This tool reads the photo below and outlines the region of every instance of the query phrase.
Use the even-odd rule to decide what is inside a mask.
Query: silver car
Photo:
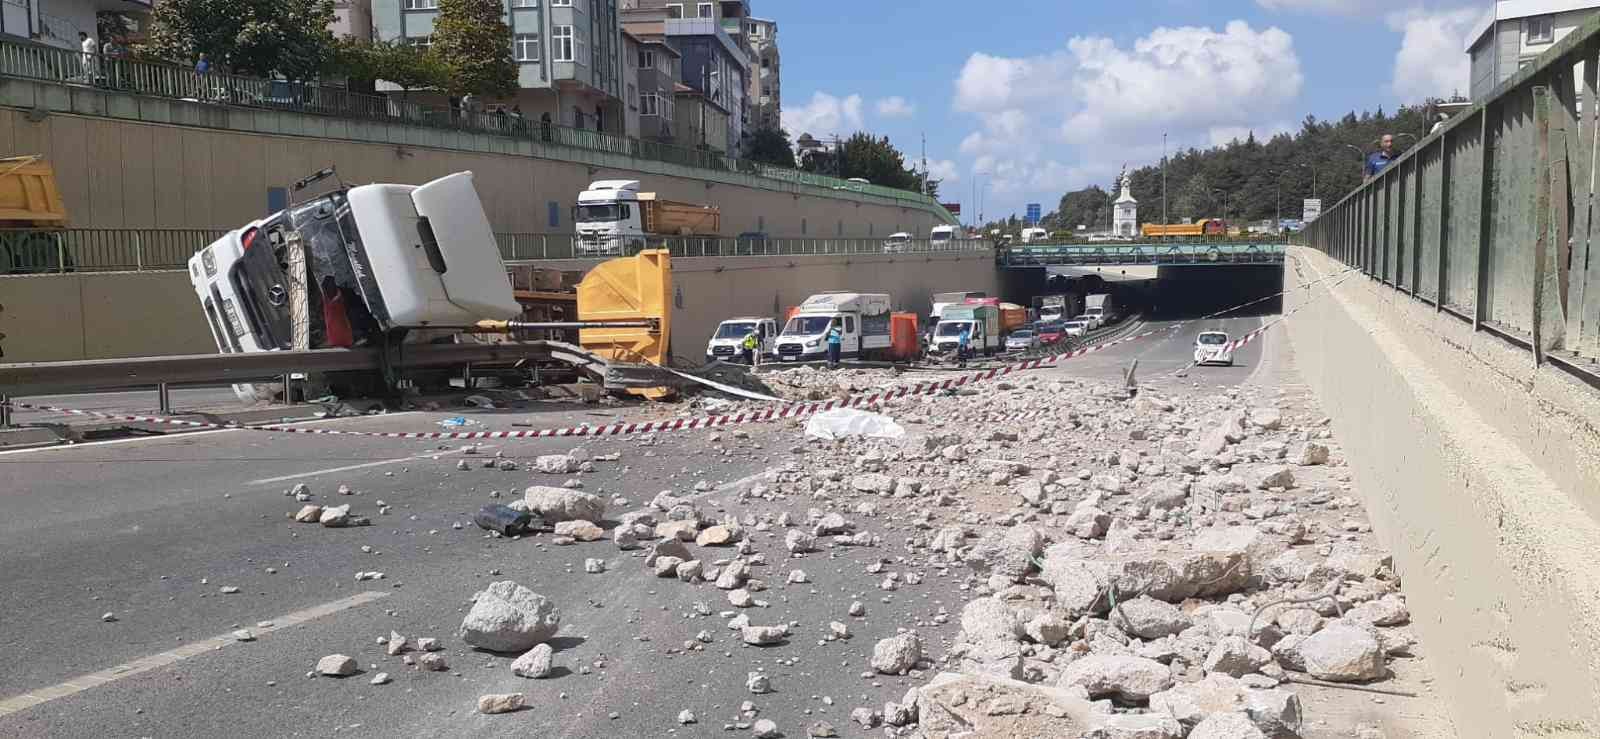
[[[1207,331],[1199,334],[1194,347],[1194,362],[1195,366],[1216,365],[1233,366],[1234,347],[1227,333],[1218,331]]]

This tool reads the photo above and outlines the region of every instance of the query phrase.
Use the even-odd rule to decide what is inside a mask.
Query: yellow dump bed
[[[0,226],[62,227],[66,225],[67,213],[57,185],[52,167],[39,156],[25,156],[0,159]]]

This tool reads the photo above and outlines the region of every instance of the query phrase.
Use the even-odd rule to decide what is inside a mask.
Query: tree
[[[513,94],[517,86],[517,66],[512,55],[512,40],[510,30],[504,19],[504,6],[501,0],[438,0],[438,15],[434,21],[431,54],[443,64],[448,78],[447,88],[453,93],[504,97]]]
[[[795,158],[788,134],[784,129],[767,127],[755,130],[746,146],[745,158],[750,161],[789,168],[795,168]]]
[[[1108,218],[1109,194],[1098,186],[1091,186],[1084,189],[1067,193],[1060,199],[1057,210],[1050,222],[1060,229],[1074,231],[1080,225],[1092,228],[1097,227],[1101,221]]]
[[[158,57],[190,63],[203,53],[224,68],[237,73],[266,77],[276,74],[295,80],[307,80],[324,71],[333,54],[335,40],[329,28],[334,19],[332,0],[165,0],[156,4],[148,46]]]

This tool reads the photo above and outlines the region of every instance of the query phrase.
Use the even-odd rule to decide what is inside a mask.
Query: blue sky
[[[924,133],[932,172],[946,178],[941,200],[962,202],[971,220],[974,183],[985,184],[984,215],[989,219],[1021,211],[1027,202],[1041,202],[1048,212],[1063,192],[1093,184],[1107,185],[1122,167],[1159,163],[1164,131],[1172,148],[1219,144],[1253,129],[1259,137],[1297,128],[1307,113],[1329,119],[1353,110],[1395,106],[1466,89],[1466,58],[1460,41],[1489,3],[1476,0],[1123,0],[1119,2],[1022,1],[752,0],[754,14],[778,21],[783,63],[784,122],[791,135],[844,136],[858,129],[889,136],[910,158],[919,157]]]

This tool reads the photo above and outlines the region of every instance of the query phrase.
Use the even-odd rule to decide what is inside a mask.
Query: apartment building
[[[623,135],[627,124],[624,96],[623,42],[617,0],[504,0],[512,38],[512,52],[518,66],[518,92],[509,98],[484,101],[488,109],[518,107],[526,118],[550,120],[559,125]],[[439,0],[371,0],[375,38],[384,41],[402,39],[421,45],[429,45]]]
[[[775,21],[750,17],[744,24],[744,33],[752,49],[752,72],[748,95],[751,102],[750,126],[757,129],[764,128],[776,129],[781,127],[781,59],[777,39],[778,27]]]
[[[676,139],[676,90],[679,85],[681,57],[658,33],[655,37],[634,35],[638,40],[638,51],[632,62],[638,82],[638,105],[640,113],[639,137],[648,140],[673,143]]]
[[[372,0],[334,0],[333,7],[335,18],[329,29],[338,37],[365,40],[372,40],[373,33]]]
[[[745,42],[729,35],[724,26],[724,12],[737,20],[749,16],[748,0],[729,0],[725,2],[683,2],[664,0],[623,0],[622,13],[625,24],[643,38],[657,34],[680,54],[679,82],[701,94],[713,109],[727,113],[726,141],[712,147],[723,151],[738,152],[750,129],[750,98],[748,94],[751,65]],[[681,123],[684,117],[681,113],[674,118]],[[680,124],[679,140],[685,136]],[[681,102],[689,98],[675,96]]]
[[[98,16],[110,13],[125,15],[135,19],[146,19],[154,7],[154,0],[3,0],[0,4],[0,34],[26,39],[58,47],[76,50],[82,48],[78,33],[85,33],[99,42]]]
[[[1484,99],[1493,88],[1533,62],[1540,55],[1600,10],[1600,0],[1497,0],[1470,32],[1465,43],[1467,53],[1472,61],[1468,95],[1475,101]],[[1446,96],[1455,91],[1441,90],[1438,95]]]

